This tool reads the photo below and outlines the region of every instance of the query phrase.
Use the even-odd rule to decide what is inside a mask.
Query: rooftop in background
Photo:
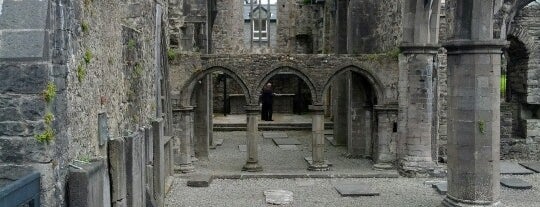
[[[250,20],[249,13],[250,15],[250,10],[251,8],[249,4],[244,4],[243,14],[244,20],[248,21]],[[271,20],[274,21],[277,19],[277,6],[274,4],[270,4]],[[261,7],[265,10],[267,10],[267,4],[261,4]],[[259,5],[257,4],[258,5],[254,5],[253,8],[255,10],[257,9]]]

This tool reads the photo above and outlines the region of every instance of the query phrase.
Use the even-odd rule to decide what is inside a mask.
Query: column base
[[[398,170],[403,176],[408,177],[429,177],[431,176],[431,172],[433,171],[435,167],[435,163],[432,161],[431,157],[420,157],[406,156],[406,157],[401,160],[400,159]]]
[[[448,195],[447,195],[442,202],[443,206],[450,207],[499,207],[503,206],[501,202],[500,201],[492,202],[480,201],[476,201],[462,200],[456,199]]]
[[[180,164],[179,167],[175,170],[180,172],[183,173],[190,173],[195,171],[195,169],[191,163],[189,164]]]
[[[324,163],[320,164],[312,163],[314,164],[309,165],[308,168],[309,171],[328,171],[330,169],[328,165]]]
[[[373,165],[373,168],[376,170],[389,170],[394,169],[394,166],[392,164],[388,163],[377,163]]]
[[[262,165],[261,167],[258,163],[259,162],[248,162],[243,166],[242,171],[253,172],[258,172],[263,171]]]

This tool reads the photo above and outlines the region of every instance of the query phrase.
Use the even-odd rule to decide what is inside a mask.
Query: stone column
[[[397,126],[396,122],[397,118],[397,105],[379,105],[375,107],[375,111],[377,118],[377,136],[376,145],[377,147],[376,152],[374,155],[374,162],[375,160],[374,168],[379,169],[390,169],[395,167],[394,164],[396,160],[396,146]]]
[[[328,165],[326,163],[324,153],[324,147],[325,143],[324,136],[324,106],[320,105],[312,105],[308,108],[313,112],[312,121],[312,160],[313,160],[311,165],[309,165],[308,170],[315,171],[325,171],[329,169]]]
[[[447,146],[448,160],[448,191],[443,202],[444,206],[500,206],[499,196],[500,192],[500,169],[499,165],[500,149],[500,94],[501,50],[507,42],[493,39],[493,0],[480,0],[476,1],[456,0],[454,33],[451,40],[444,45],[448,51],[448,84],[449,88],[448,97],[448,142]]]
[[[440,46],[427,44],[417,44],[403,43],[401,47],[403,58],[400,58],[400,78],[399,85],[400,95],[399,99],[400,117],[400,123],[401,127],[400,136],[405,136],[401,143],[404,148],[400,156],[399,169],[403,174],[410,176],[426,176],[430,170],[434,167],[434,163],[431,152],[434,97],[433,73],[437,52]]]
[[[195,154],[198,159],[204,160],[208,160],[209,155],[210,129],[210,112],[209,107],[212,98],[209,93],[211,79],[209,75],[201,80],[197,87],[195,91],[195,97],[197,106],[194,110],[194,128],[195,150]]]
[[[191,126],[192,122],[191,122],[193,111],[193,107],[185,107],[180,109],[181,113],[181,121],[180,125],[182,129],[180,136],[180,144],[179,165],[179,169],[182,173],[186,173],[193,172],[194,168],[191,161],[191,151],[192,151],[191,147],[192,131],[193,127]]]
[[[260,112],[260,107],[257,105],[248,105],[246,107],[247,129],[246,133],[247,143],[247,159],[246,163],[243,167],[242,171],[254,172],[258,172],[263,170],[261,165],[259,165],[258,160],[258,144],[259,140],[258,133],[258,128],[257,117]]]
[[[332,85],[332,91],[333,89],[332,98],[334,103],[332,108],[334,117],[333,122],[333,137],[337,145],[341,145],[345,146],[348,142],[351,137],[351,129],[352,131],[351,119],[351,72],[349,71],[343,74],[342,74],[336,78]]]

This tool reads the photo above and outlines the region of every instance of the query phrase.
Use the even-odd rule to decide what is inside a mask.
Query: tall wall
[[[73,160],[90,160],[107,158],[106,144],[100,144],[99,130],[110,139],[121,137],[130,132],[134,132],[156,117],[156,71],[161,65],[155,49],[163,44],[156,31],[156,2],[146,0],[135,0],[127,2],[111,1],[50,1],[5,1],[1,4],[0,25],[1,34],[0,57],[0,143],[0,165],[30,167],[42,172],[42,198],[43,206],[66,206],[66,175]],[[98,129],[98,118],[101,113],[108,117],[105,128]],[[55,95],[54,99],[46,100],[44,94],[45,90]],[[50,142],[39,143],[38,138],[50,138]]]
[[[349,0],[348,19],[347,23],[348,27],[347,34],[347,51],[352,54],[365,53],[380,53],[392,50],[398,46],[402,39],[401,16],[401,1],[397,0],[389,0],[385,1],[373,0]]]
[[[217,0],[216,6],[217,10],[216,17],[213,25],[212,32],[212,53],[218,54],[223,53],[241,53],[244,49],[244,42],[243,38],[244,32],[243,5],[243,1],[235,0]]]

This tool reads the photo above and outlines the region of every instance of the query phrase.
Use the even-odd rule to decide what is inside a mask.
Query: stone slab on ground
[[[277,205],[282,205],[291,203],[293,200],[293,194],[291,191],[283,190],[266,190],[265,192],[264,190],[265,199],[266,203]]]
[[[333,146],[344,146],[346,145],[337,143],[333,136],[327,136],[325,137],[328,142]]]
[[[216,139],[214,142],[216,146],[222,146],[224,141],[224,139]]]
[[[359,183],[355,183],[357,184],[337,184],[334,186],[335,188],[341,196],[345,197],[346,196],[379,196],[380,194],[369,186],[370,185]]]
[[[288,137],[287,133],[283,132],[264,132],[262,134],[264,139],[265,138],[271,139],[275,138],[288,138]]]
[[[274,138],[273,140],[275,144],[279,146],[280,145],[301,145],[301,142],[298,140],[294,138]]]
[[[448,186],[446,181],[441,181],[443,182],[440,182],[432,184],[432,187],[436,189],[438,193],[442,195],[446,195],[446,194],[448,190]]]
[[[288,151],[297,151],[300,149],[295,145],[278,145],[278,146],[281,150]]]
[[[537,173],[540,173],[540,162],[529,162],[525,163],[518,163],[524,167]]]
[[[247,152],[247,145],[238,145],[239,150],[242,152]]]
[[[305,160],[310,166],[313,162],[313,161],[312,157],[305,157],[304,161]],[[332,163],[327,160],[325,160],[325,164],[327,164],[329,166],[333,166],[333,163]]]
[[[506,161],[502,161],[501,160],[500,165],[501,174],[508,174],[519,175],[530,174],[534,173],[534,172],[525,168],[517,163],[510,162]]]
[[[500,183],[501,181],[501,185],[509,188],[518,189],[528,189],[532,188],[532,185],[529,183],[521,179],[517,178],[501,178]]]
[[[187,182],[187,186],[194,187],[208,187],[212,181],[213,180],[213,176],[212,175],[198,174],[200,175],[195,175],[191,176]]]

